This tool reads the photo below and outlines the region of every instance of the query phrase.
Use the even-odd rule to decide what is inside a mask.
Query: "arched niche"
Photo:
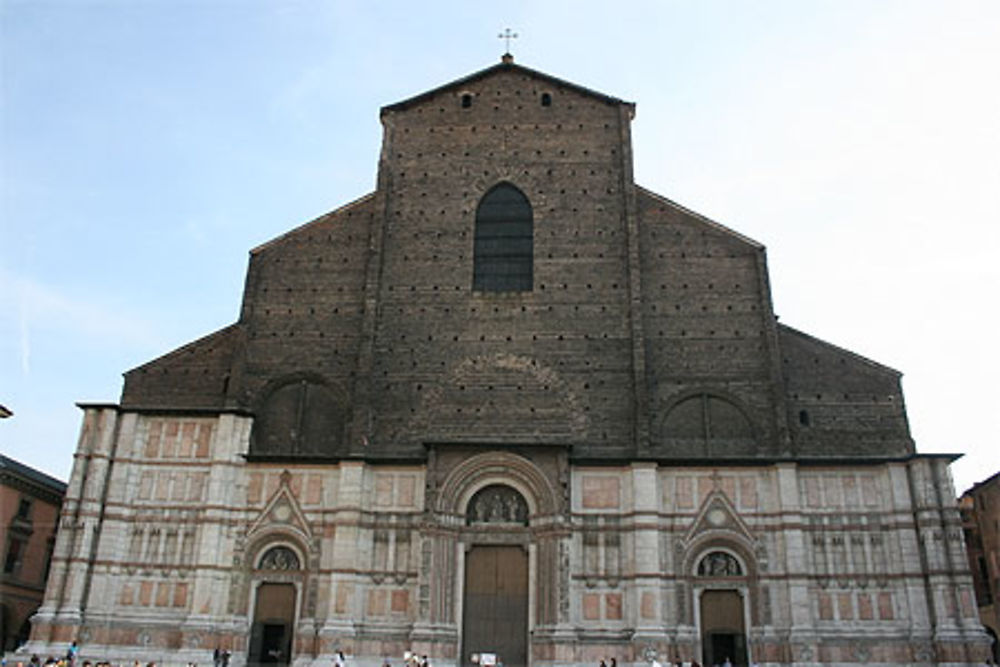
[[[746,455],[754,453],[756,446],[755,429],[746,409],[735,399],[717,392],[705,391],[687,392],[667,404],[660,426],[660,443],[671,455],[697,457]]]
[[[347,402],[342,392],[315,376],[302,374],[284,378],[267,386],[257,402],[249,452],[253,456],[292,458],[336,457],[346,451],[346,427],[349,414]]]

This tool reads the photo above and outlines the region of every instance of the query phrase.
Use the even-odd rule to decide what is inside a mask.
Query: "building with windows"
[[[973,578],[975,594],[981,621],[992,642],[992,658],[995,663],[1000,662],[1000,605],[996,604],[1000,592],[1000,473],[996,473],[965,491],[959,499],[969,565]]]
[[[2,548],[3,566],[0,572],[0,654],[17,648],[28,641],[30,629],[30,618],[41,604],[53,552],[60,508],[66,484],[8,457],[0,455],[0,544]]]
[[[233,663],[320,665],[342,650],[355,665],[377,666],[410,650],[440,666],[470,664],[492,654],[506,665],[588,665],[613,656],[622,666],[654,659],[743,664],[970,664],[984,657],[987,643],[978,619],[948,466],[953,456],[917,453],[908,428],[898,372],[777,322],[772,309],[764,246],[635,183],[629,130],[636,105],[521,66],[506,54],[499,64],[382,109],[383,140],[375,191],[252,250],[239,321],[126,373],[120,403],[83,405],[83,424],[49,587],[32,631],[34,650],[80,640],[84,656],[206,663],[215,647],[233,651]]]

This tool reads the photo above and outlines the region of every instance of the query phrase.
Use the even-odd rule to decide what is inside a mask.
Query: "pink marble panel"
[[[745,509],[756,509],[758,505],[757,492],[757,479],[754,477],[740,477],[740,506]]]
[[[694,507],[693,488],[692,478],[688,477],[678,477],[676,480],[676,500],[678,509],[691,509]]]
[[[622,620],[622,597],[620,593],[607,593],[605,596],[605,617],[610,620]]]
[[[618,508],[620,504],[619,481],[617,477],[590,475],[585,475],[582,479],[582,504],[584,508],[593,509],[609,509]]]

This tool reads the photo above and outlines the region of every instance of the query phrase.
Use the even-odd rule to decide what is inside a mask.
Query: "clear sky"
[[[67,479],[81,420],[75,401],[117,402],[123,372],[236,320],[249,249],[374,189],[380,138],[378,109],[496,63],[504,47],[496,35],[508,26],[519,34],[511,48],[518,63],[638,104],[633,131],[636,182],[767,245],[775,310],[782,322],[902,371],[911,429],[920,452],[965,452],[953,469],[958,492],[1000,469],[998,311],[1000,296],[1000,2],[801,0],[650,2],[351,2],[220,0],[0,0],[0,402],[16,414],[0,423],[0,452]]]

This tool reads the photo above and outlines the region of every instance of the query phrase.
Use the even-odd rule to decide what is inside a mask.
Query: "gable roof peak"
[[[445,91],[457,89],[501,72],[516,72],[547,83],[550,85],[568,89],[611,105],[624,105],[630,110],[630,116],[634,117],[635,109],[635,103],[604,94],[585,87],[521,65],[515,64],[513,55],[506,51],[501,57],[500,63],[491,66],[398,102],[381,107],[380,116],[384,116],[389,113],[405,110]]]

